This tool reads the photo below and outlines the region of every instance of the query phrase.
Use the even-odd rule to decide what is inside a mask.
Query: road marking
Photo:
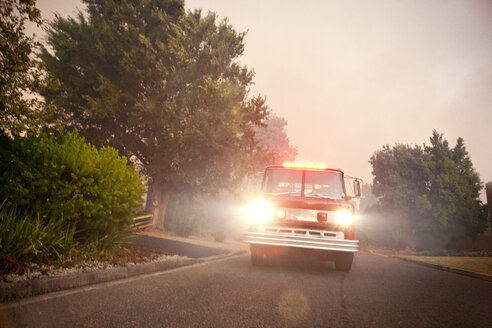
[[[370,253],[374,255],[385,257],[390,257],[387,255],[378,253],[372,250],[369,250]]]
[[[173,269],[140,275],[132,277],[86,286],[76,288],[68,290],[54,292],[42,295],[30,297],[30,298],[7,304],[0,304],[0,311],[32,304],[71,295],[118,285],[124,284],[130,282],[151,278],[163,275],[203,266],[244,256],[247,256],[244,254],[240,254],[238,255],[224,257],[194,264]]]

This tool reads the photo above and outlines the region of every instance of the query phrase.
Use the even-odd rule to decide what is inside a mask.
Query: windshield
[[[272,168],[273,169],[267,169],[263,186],[263,192],[268,194],[277,195],[286,195],[301,196],[304,189],[304,196],[311,197],[340,198],[344,197],[342,174],[340,172],[326,171],[308,171]],[[304,188],[303,188],[303,173],[304,175]]]

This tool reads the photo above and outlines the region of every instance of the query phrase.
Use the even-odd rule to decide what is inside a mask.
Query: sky
[[[245,52],[239,61],[255,72],[254,84],[251,88],[251,95],[262,94],[274,114],[285,118],[288,122],[287,131],[291,144],[298,149],[298,161],[322,163],[334,168],[340,168],[348,174],[363,178],[365,182],[372,182],[371,167],[368,161],[372,154],[386,144],[427,144],[434,129],[443,134],[453,147],[458,137],[463,137],[473,163],[484,183],[492,180],[492,0],[302,0],[186,0],[186,8],[215,12],[219,18],[227,18],[236,31],[247,32],[245,39]],[[52,19],[54,10],[64,16],[73,16],[76,7],[83,8],[79,0],[38,0],[37,4],[45,18]]]

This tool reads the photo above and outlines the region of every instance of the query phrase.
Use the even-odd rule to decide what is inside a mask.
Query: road
[[[301,263],[271,267],[251,267],[248,256],[238,256],[128,280],[102,284],[70,291],[29,299],[18,305],[4,306],[0,314],[0,326],[33,327],[488,327],[492,326],[492,283],[433,269],[367,252],[361,252],[356,255],[356,261],[350,273],[335,272],[330,264],[311,264]]]

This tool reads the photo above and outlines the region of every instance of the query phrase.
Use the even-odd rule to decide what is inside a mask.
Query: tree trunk
[[[153,213],[153,197],[152,188],[152,184],[149,180],[148,182],[147,187],[147,194],[145,208],[145,213]]]
[[[152,224],[155,229],[161,230],[165,230],[164,225],[166,212],[169,201],[171,194],[171,190],[163,188],[163,186],[158,183],[153,182],[152,187],[152,203],[153,211],[152,209],[153,219]]]
[[[405,247],[405,251],[408,252],[413,250],[414,246],[413,232],[409,220],[408,216],[405,216],[404,219],[405,228],[406,238]]]

